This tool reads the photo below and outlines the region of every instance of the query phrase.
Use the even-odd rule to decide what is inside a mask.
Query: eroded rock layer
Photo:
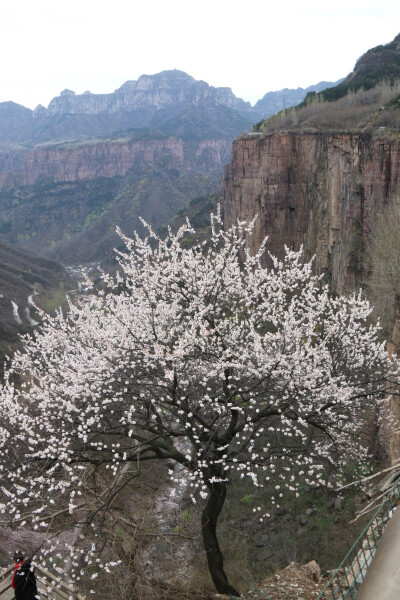
[[[241,136],[234,141],[231,164],[225,169],[223,207],[225,223],[228,227],[238,219],[248,221],[257,216],[254,233],[248,241],[251,251],[256,251],[265,236],[269,236],[268,247],[273,254],[282,255],[285,244],[296,249],[304,245],[306,259],[315,255],[317,271],[326,272],[334,290],[340,292],[354,288],[362,269],[362,260],[370,226],[376,216],[389,201],[400,202],[400,141],[374,138],[367,135],[308,133],[266,135],[255,134]]]
[[[166,223],[192,199],[212,192],[217,186],[221,176],[223,165],[229,162],[231,139],[217,139],[189,141],[171,137],[166,139],[132,140],[85,143],[19,150],[0,151],[0,237],[10,242],[34,249],[38,253],[74,264],[102,259],[120,242],[115,230],[118,225],[128,236],[141,227],[140,216],[156,227]]]

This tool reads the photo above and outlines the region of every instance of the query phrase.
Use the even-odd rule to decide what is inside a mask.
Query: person
[[[23,553],[17,550],[14,554],[13,557],[15,563],[15,567],[12,578],[11,586],[14,590],[15,594],[15,600],[36,600],[38,592],[37,588],[36,579],[34,572],[34,568],[31,563],[31,559],[25,559]]]

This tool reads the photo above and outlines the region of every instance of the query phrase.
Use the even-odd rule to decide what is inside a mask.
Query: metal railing
[[[84,597],[72,586],[68,584],[59,577],[41,566],[35,565],[35,573],[37,581],[38,589],[41,598],[52,600],[84,600]],[[15,598],[14,591],[11,587],[11,580],[14,567],[11,567],[0,573],[0,600],[11,600]]]
[[[386,497],[377,510],[374,515],[332,576],[328,583],[320,594],[316,600],[356,600],[359,590],[368,570],[387,524],[392,516],[394,511],[397,507],[400,496],[400,481],[388,491]]]

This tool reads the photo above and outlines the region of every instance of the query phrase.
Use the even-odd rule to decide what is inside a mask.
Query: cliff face
[[[250,220],[257,216],[254,234],[248,241],[253,253],[265,236],[269,237],[268,247],[273,254],[282,255],[284,244],[297,249],[303,244],[307,259],[315,255],[317,271],[326,272],[334,290],[341,292],[354,287],[361,268],[362,253],[371,222],[387,202],[394,200],[400,201],[400,142],[375,139],[365,135],[334,134],[295,134],[251,135],[242,136],[233,142],[232,163],[225,169],[223,210],[226,226],[238,220]]]
[[[104,142],[83,144],[79,146],[40,148],[24,151],[0,151],[0,191],[10,188],[16,184],[23,186],[49,181],[54,183],[78,181],[89,181],[101,177],[125,176],[131,169],[140,169],[150,165],[160,165],[164,162],[168,164],[168,169],[220,169],[230,158],[230,141],[226,139],[214,140],[205,140],[197,142],[185,142],[181,139],[169,138],[168,139],[118,142]]]

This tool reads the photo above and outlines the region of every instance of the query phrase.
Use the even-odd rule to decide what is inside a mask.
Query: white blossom
[[[265,255],[265,243],[254,258],[245,248],[245,236],[251,234],[252,225],[241,223],[224,233],[219,215],[212,217],[213,238],[208,244],[188,248],[182,242],[186,233],[193,233],[189,224],[161,241],[149,227],[149,239],[122,237],[128,249],[117,253],[121,272],[114,278],[104,275],[105,291],[88,297],[81,306],[70,302],[68,313],[46,318],[33,337],[24,337],[24,350],[16,353],[6,372],[0,395],[0,432],[2,484],[1,512],[8,514],[10,521],[47,525],[62,505],[68,507],[62,521],[81,528],[84,535],[101,537],[104,511],[112,511],[119,490],[135,484],[135,472],[144,461],[159,459],[180,464],[182,469],[170,469],[171,478],[188,482],[193,501],[207,498],[214,486],[225,485],[233,470],[257,486],[278,476],[277,491],[286,488],[298,495],[300,481],[321,486],[321,476],[327,464],[340,470],[349,460],[362,461],[368,453],[359,434],[372,405],[398,384],[398,366],[378,340],[378,327],[367,324],[371,308],[360,292],[347,297],[333,297],[313,271],[312,262],[303,263],[302,253],[287,249],[282,260]],[[97,543],[90,549],[71,548],[74,563],[96,564]],[[71,574],[82,575],[75,566]]]

